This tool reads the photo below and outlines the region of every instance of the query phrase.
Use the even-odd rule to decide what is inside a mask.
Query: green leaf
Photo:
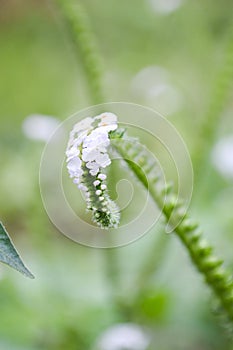
[[[6,264],[20,272],[26,276],[30,278],[34,278],[34,277],[31,273],[25,266],[21,259],[12,242],[5,228],[1,222],[0,223],[0,262]]]

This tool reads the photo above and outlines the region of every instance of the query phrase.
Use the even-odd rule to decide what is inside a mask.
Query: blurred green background
[[[231,349],[217,320],[211,312],[213,306],[208,289],[192,265],[187,254],[175,235],[164,235],[162,225],[157,226],[141,239],[128,246],[114,250],[114,271],[109,270],[109,261],[112,257],[111,252],[83,247],[67,239],[56,230],[48,218],[42,204],[38,181],[39,166],[44,142],[33,137],[25,126],[25,118],[34,114],[54,116],[59,121],[90,104],[85,78],[78,57],[75,53],[55,1],[25,0],[0,0],[0,151],[0,197],[1,217],[26,263],[37,278],[31,281],[4,266],[0,265],[0,350],[15,350],[96,349],[100,338],[106,330],[118,324],[127,323],[137,324],[151,340],[150,349],[167,350],[173,349],[184,350]],[[174,124],[183,137],[192,156],[195,156],[199,133],[210,103],[212,90],[225,58],[225,50],[232,32],[233,4],[230,0],[217,1],[203,0],[126,0],[82,0],[82,4],[87,12],[92,29],[95,34],[104,69],[104,85],[108,101],[125,101],[139,103],[156,109]],[[233,224],[232,214],[233,194],[233,113],[232,90],[228,100],[221,113],[221,120],[215,125],[216,136],[198,183],[194,187],[194,200],[190,211],[201,223],[219,255],[224,256],[228,266],[232,266]],[[120,349],[109,344],[108,350]],[[147,261],[153,261],[152,268],[147,266]]]

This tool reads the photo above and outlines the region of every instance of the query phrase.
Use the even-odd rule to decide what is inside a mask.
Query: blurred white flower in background
[[[183,1],[181,0],[148,0],[149,2],[149,4],[154,12],[162,15],[166,15],[171,13],[175,11],[181,6]]]
[[[227,178],[233,178],[233,135],[220,139],[214,147],[212,153],[212,162],[215,167],[220,174]]]
[[[150,66],[142,69],[133,79],[131,85],[131,89],[133,94],[137,99],[146,104],[154,108],[162,114],[169,115],[174,113],[182,107],[183,103],[183,97],[180,91],[171,83],[171,79],[170,75],[168,71],[161,67],[155,66]]]
[[[145,333],[139,326],[134,324],[127,323],[125,324],[118,324],[111,327],[106,330],[100,337],[97,342],[97,349],[100,350],[146,350],[149,345],[149,337]]]
[[[36,114],[32,114],[25,118],[22,125],[22,128],[24,135],[30,139],[44,141],[48,141],[53,132],[57,127],[60,123],[61,122],[57,119],[51,116]]]

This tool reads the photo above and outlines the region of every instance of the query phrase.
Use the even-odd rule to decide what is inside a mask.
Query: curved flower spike
[[[67,168],[71,178],[73,178],[73,181],[83,193],[87,204],[87,210],[92,211],[93,215],[92,218],[95,223],[102,228],[115,228],[119,225],[120,216],[119,209],[115,203],[109,198],[106,181],[107,177],[103,170],[111,164],[111,160],[108,154],[108,148],[110,144],[109,133],[117,129],[117,116],[112,113],[103,113],[92,118],[90,117],[86,118],[75,125],[70,133],[70,136],[66,152],[67,162]]]

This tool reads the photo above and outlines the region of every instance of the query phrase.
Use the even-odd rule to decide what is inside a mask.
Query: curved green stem
[[[168,192],[161,183],[159,174],[160,174],[159,168],[155,161],[151,157],[149,151],[139,143],[133,142],[129,139],[117,139],[113,140],[114,146],[118,152],[127,163],[129,167],[140,181],[149,191],[151,196],[162,211],[167,223],[169,220],[173,211],[178,222],[181,220],[174,231],[180,239],[186,248],[195,266],[204,277],[207,284],[220,301],[222,308],[227,316],[229,322],[233,325],[233,282],[231,276],[222,266],[222,261],[213,254],[211,245],[204,239],[201,231],[197,223],[191,220],[188,215],[183,213],[181,204],[176,204],[176,195],[172,191]],[[166,193],[166,199],[163,198]]]
[[[70,34],[75,46],[87,80],[87,85],[89,90],[89,94],[91,99],[91,103],[96,104],[103,102],[104,96],[102,85],[102,72],[100,60],[97,49],[95,45],[94,40],[86,14],[84,10],[79,1],[69,0],[57,0],[60,9],[63,17],[67,24]]]
[[[129,166],[137,177],[142,183],[149,190],[152,197],[163,213],[165,218],[168,222],[173,211],[176,213],[176,217],[182,219],[178,226],[176,226],[175,232],[186,248],[194,264],[204,277],[207,283],[211,289],[219,299],[222,307],[228,317],[228,319],[233,325],[233,283],[230,274],[223,269],[222,265],[222,261],[214,256],[212,252],[212,248],[202,237],[202,233],[195,222],[193,222],[186,214],[183,218],[182,206],[176,203],[176,196],[172,193],[167,194],[166,199],[164,204],[164,194],[168,190],[161,185],[159,178],[159,169],[156,164],[151,160],[149,152],[141,145],[133,142],[133,146],[128,143],[127,140],[121,139],[115,141],[115,146],[117,150],[127,162]],[[70,30],[70,34],[76,47],[85,72],[92,102],[94,104],[103,102],[103,95],[101,77],[101,72],[99,60],[85,13],[80,4],[71,0],[57,0],[64,18]],[[207,115],[201,128],[202,129],[198,146],[198,150],[194,150],[198,156],[194,163],[199,165],[202,163],[213,139],[216,123],[228,97],[229,87],[232,81],[233,75],[233,40],[231,38],[224,67],[218,77],[213,94],[213,98]],[[134,158],[139,166],[135,166]],[[109,260],[111,262],[112,257],[110,253]]]

